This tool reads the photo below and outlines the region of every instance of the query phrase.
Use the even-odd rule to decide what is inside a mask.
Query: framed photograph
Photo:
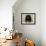
[[[36,13],[21,13],[21,24],[26,25],[32,25],[36,24]]]

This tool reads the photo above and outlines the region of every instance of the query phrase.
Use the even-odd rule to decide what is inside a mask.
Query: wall
[[[23,0],[21,3],[17,4],[17,7],[16,4],[12,7],[14,7],[13,10],[15,22],[14,21],[15,27],[15,29],[19,31],[17,32],[22,32],[23,33],[23,37],[26,38],[34,40],[36,44],[36,46],[42,46],[40,45],[41,43],[41,31],[40,27],[41,27],[40,23],[40,19],[41,15],[40,17],[41,13],[40,15],[41,5],[41,1],[39,0]],[[36,13],[36,24],[34,25],[22,25],[21,22],[21,13]],[[17,1],[20,2],[19,0]]]
[[[12,29],[12,8],[13,4],[17,1],[15,0],[0,0],[0,27],[6,27],[10,29]]]
[[[43,0],[41,2],[41,23],[40,21],[41,25],[41,34],[42,46],[46,46],[46,0],[43,1]]]
[[[46,33],[45,33],[46,32],[44,27],[45,27],[45,23],[44,23],[45,21],[44,21],[46,16],[43,16],[45,12],[45,6],[44,5],[45,5],[45,0],[44,1],[43,0],[41,1],[41,0],[22,0],[22,3],[21,0],[18,0],[19,1],[14,4],[14,6],[13,6],[13,14],[14,14],[14,19],[15,21],[14,21],[14,24],[15,24],[15,30],[18,30],[18,32],[22,32],[23,33],[23,36],[25,38],[31,39],[34,40],[36,44],[36,46],[46,46],[46,44],[45,44],[45,40],[42,40],[45,39],[45,35]],[[21,24],[21,13],[36,13],[36,25],[23,25]],[[44,39],[43,36],[44,36]],[[19,3],[18,3],[19,2]],[[42,20],[43,20],[43,21]],[[43,21],[44,21],[44,22]],[[44,32],[44,33],[43,32]],[[44,33],[45,33],[45,34]],[[42,39],[43,38],[43,39]]]

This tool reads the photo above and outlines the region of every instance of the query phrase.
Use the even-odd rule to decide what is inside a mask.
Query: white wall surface
[[[14,24],[15,24],[15,29],[18,30],[19,32],[22,32],[24,35],[25,38],[27,37],[28,39],[31,39],[34,40],[36,44],[36,46],[46,46],[45,42],[46,43],[45,39],[46,40],[45,38],[46,38],[45,34],[46,35],[46,31],[45,31],[46,30],[45,27],[46,27],[45,25],[46,25],[45,17],[46,17],[46,14],[45,13],[46,10],[45,9],[46,6],[45,6],[45,0],[43,1],[43,0],[22,0],[22,2],[20,2],[21,0],[20,1],[18,0],[18,2],[20,2],[19,4],[18,3],[15,3],[15,5],[13,6],[14,20],[15,20]],[[23,25],[21,24],[21,13],[36,13],[36,25]],[[44,38],[43,38],[44,37]]]
[[[12,29],[12,8],[13,4],[17,1],[15,0],[0,0],[0,27],[6,27],[10,29]]]
[[[42,42],[42,46],[46,46],[46,0],[42,0],[41,3],[41,34]]]

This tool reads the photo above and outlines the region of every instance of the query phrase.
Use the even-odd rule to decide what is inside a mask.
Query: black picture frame
[[[24,25],[35,25],[36,23],[36,13],[21,13],[21,24]]]

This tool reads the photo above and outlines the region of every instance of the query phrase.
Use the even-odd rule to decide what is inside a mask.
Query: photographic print
[[[36,13],[21,13],[21,24],[26,25],[32,25],[36,24]]]

